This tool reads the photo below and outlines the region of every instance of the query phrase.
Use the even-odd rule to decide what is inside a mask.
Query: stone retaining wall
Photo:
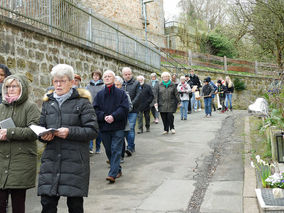
[[[54,65],[59,63],[63,63],[71,65],[77,74],[81,75],[82,79],[82,86],[85,86],[91,78],[91,72],[97,69],[103,70],[112,69],[116,74],[120,74],[122,68],[126,66],[131,67],[135,75],[142,75],[149,76],[151,71],[141,65],[135,66],[134,62],[129,64],[127,61],[120,60],[114,56],[101,52],[78,43],[58,38],[48,33],[36,29],[28,25],[16,22],[8,18],[0,17],[0,63],[5,64],[9,67],[12,73],[21,73],[25,74],[31,79],[33,79],[31,91],[31,97],[40,107],[42,102],[41,100],[47,87],[51,86],[51,81],[49,73]]]
[[[216,83],[217,79],[221,76],[224,80],[226,76],[230,76],[231,80],[234,81],[234,79],[238,78],[242,81],[244,81],[247,89],[239,92],[237,91],[234,92],[232,100],[233,108],[238,109],[247,109],[250,104],[254,102],[256,98],[260,97],[269,90],[269,88],[273,80],[273,77],[253,76],[242,75],[232,74],[228,74],[214,71],[198,70],[196,68],[195,72],[199,77],[199,78],[202,82],[206,77],[210,76],[214,83]],[[178,73],[179,78],[180,76],[190,72],[189,69],[182,69],[181,71],[177,72],[173,67],[167,66],[167,69],[170,69],[172,73],[173,72]]]

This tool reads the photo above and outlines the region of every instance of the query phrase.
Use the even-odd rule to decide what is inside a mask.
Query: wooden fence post
[[[188,53],[188,65],[191,66],[192,66],[192,52],[189,48]]]
[[[228,57],[224,56],[224,71],[227,72],[228,71],[227,68],[227,58]]]
[[[255,74],[259,73],[258,72],[258,61],[255,61]]]

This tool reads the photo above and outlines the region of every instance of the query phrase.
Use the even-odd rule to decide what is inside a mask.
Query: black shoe
[[[143,133],[143,129],[141,129],[136,133],[141,134]]]
[[[132,151],[128,149],[126,149],[125,152],[129,158],[130,157],[132,156]]]
[[[150,132],[150,128],[148,128],[147,127],[146,132]]]

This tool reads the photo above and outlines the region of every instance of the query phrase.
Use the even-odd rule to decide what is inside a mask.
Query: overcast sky
[[[179,11],[180,13],[180,8],[177,8],[177,3],[178,5],[179,0],[163,0],[164,5],[165,17],[166,21],[170,21],[174,20],[174,17],[178,17]]]

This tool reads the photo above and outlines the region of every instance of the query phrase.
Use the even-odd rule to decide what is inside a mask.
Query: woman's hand
[[[7,140],[7,129],[0,129],[0,141],[4,141]]]
[[[44,141],[49,141],[53,140],[54,136],[54,134],[50,132],[46,134],[45,133],[42,137],[41,135],[41,139],[46,140]]]
[[[107,116],[105,117],[105,121],[110,124],[114,121],[114,119],[112,115]]]
[[[69,133],[69,129],[67,128],[60,128],[53,134],[56,136],[60,138],[66,139]]]

